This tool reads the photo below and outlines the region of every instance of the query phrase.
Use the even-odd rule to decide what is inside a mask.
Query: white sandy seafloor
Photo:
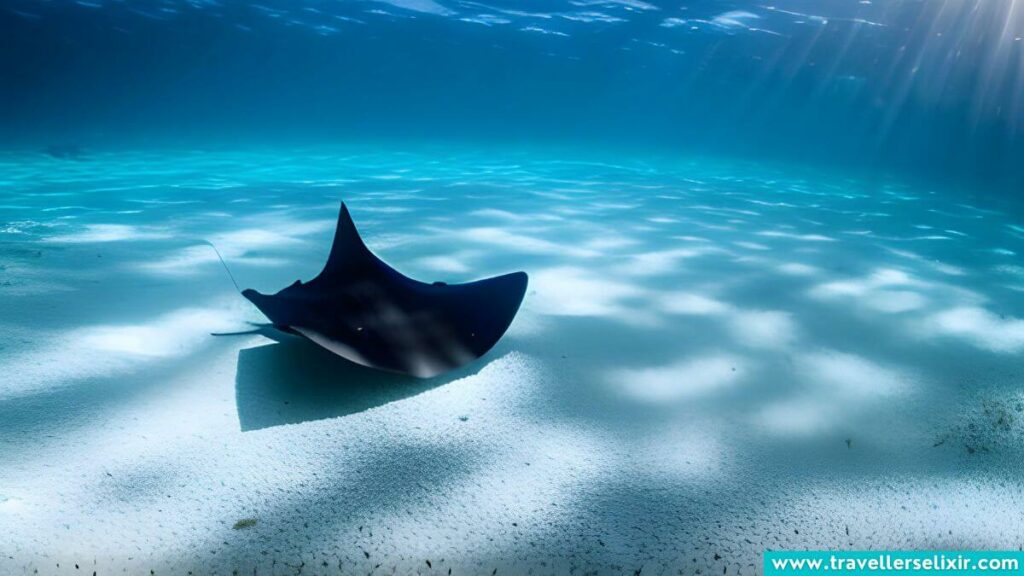
[[[763,549],[871,549],[940,548],[1019,549],[1024,543],[1024,262],[1024,213],[1004,204],[916,186],[785,167],[705,159],[573,161],[542,153],[427,151],[411,154],[323,149],[252,152],[93,153],[75,162],[27,154],[5,155],[0,170],[0,574],[147,574],[530,573],[757,574]],[[339,200],[346,200],[370,247],[402,271],[422,280],[455,282],[521,269],[531,274],[527,299],[509,333],[489,355],[458,373],[426,381],[409,381],[356,368],[302,341],[275,342],[263,336],[213,337],[209,332],[242,329],[261,316],[238,295],[204,239],[218,245],[242,287],[271,291],[316,274],[326,258]]]

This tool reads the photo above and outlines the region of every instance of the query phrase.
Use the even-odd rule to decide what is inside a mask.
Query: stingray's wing
[[[375,276],[383,273],[401,275],[371,252],[364,243],[353,221],[346,205],[342,203],[340,209],[331,250],[323,270],[312,282],[345,282],[370,276]]]
[[[277,328],[292,333],[297,319],[310,316],[309,308],[317,306],[317,302],[332,293],[336,294],[354,284],[380,281],[383,276],[386,281],[401,283],[402,279],[411,281],[389,266],[370,251],[362,240],[345,204],[341,203],[331,250],[324,268],[317,276],[305,283],[299,280],[271,295],[260,293],[250,288],[240,292],[266,315]]]

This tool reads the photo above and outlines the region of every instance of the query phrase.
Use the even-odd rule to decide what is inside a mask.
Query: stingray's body
[[[509,327],[523,299],[527,285],[527,274],[519,272],[463,284],[423,283],[402,275],[371,253],[361,239],[346,207],[342,204],[334,240],[327,264],[317,277],[305,283],[298,281],[273,295],[265,295],[249,288],[242,294],[265,314],[277,329],[301,336],[351,361],[369,367],[421,377],[431,377],[475,360],[492,348]]]

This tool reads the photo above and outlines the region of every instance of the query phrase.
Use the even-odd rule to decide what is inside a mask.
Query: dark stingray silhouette
[[[265,295],[249,288],[241,293],[264,313],[277,330],[302,336],[338,355],[363,366],[425,378],[435,376],[473,361],[491,349],[509,327],[524,297],[528,279],[526,273],[518,272],[463,284],[423,283],[404,276],[372,254],[360,238],[346,206],[342,203],[332,248],[327,262],[320,275],[305,283],[298,281],[273,295]]]

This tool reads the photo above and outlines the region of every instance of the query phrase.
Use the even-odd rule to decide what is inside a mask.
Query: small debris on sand
[[[250,528],[256,525],[258,520],[255,518],[245,518],[241,519],[234,523],[233,529],[240,530]]]

